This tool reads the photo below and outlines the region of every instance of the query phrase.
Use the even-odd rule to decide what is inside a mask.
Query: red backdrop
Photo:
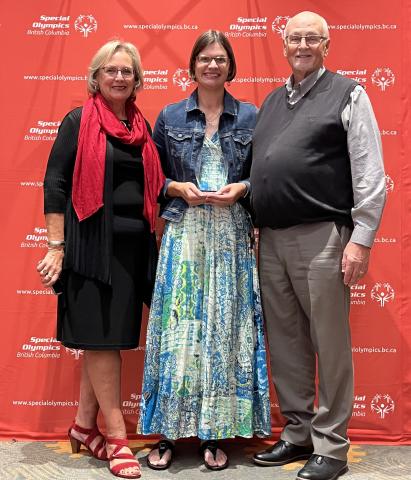
[[[85,77],[90,59],[98,48],[109,39],[118,37],[135,43],[140,50],[145,71],[145,88],[138,96],[138,105],[152,125],[163,105],[186,97],[193,88],[187,77],[187,64],[193,40],[204,30],[214,28],[226,32],[232,42],[238,62],[238,75],[228,88],[233,95],[260,105],[269,92],[283,83],[289,74],[289,67],[282,54],[281,33],[288,18],[301,10],[313,10],[323,15],[330,25],[331,51],[326,67],[355,79],[364,85],[372,101],[381,131],[385,158],[388,197],[384,217],[372,253],[370,273],[352,289],[352,312],[351,319],[355,368],[355,400],[349,436],[356,441],[411,443],[411,364],[409,352],[411,321],[410,225],[407,221],[411,196],[410,73],[410,34],[411,0],[365,1],[348,0],[331,5],[328,1],[320,1],[250,0],[158,0],[154,3],[125,0],[108,0],[100,4],[85,0],[39,0],[35,2],[3,2],[0,30],[2,48],[1,119],[2,147],[0,205],[2,216],[0,286],[2,296],[0,304],[0,435],[4,438],[58,438],[63,436],[75,410],[82,353],[64,348],[54,339],[56,298],[41,287],[35,269],[36,262],[44,255],[47,241],[42,210],[42,181],[48,155],[60,121],[66,113],[86,99]],[[144,351],[145,328],[139,349],[124,353],[123,406],[130,432],[134,432],[138,409]],[[273,394],[273,429],[278,432],[282,420]]]

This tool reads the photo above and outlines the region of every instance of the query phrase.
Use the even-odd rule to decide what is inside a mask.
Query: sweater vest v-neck
[[[333,221],[352,226],[351,211],[353,204],[353,195],[350,162],[347,145],[347,135],[341,120],[341,114],[349,99],[351,93],[357,84],[352,80],[326,70],[309,92],[294,105],[288,104],[286,86],[278,88],[268,96],[259,113],[253,139],[253,159],[251,171],[252,205],[255,216],[255,225],[259,227],[285,228],[300,224],[327,221]]]

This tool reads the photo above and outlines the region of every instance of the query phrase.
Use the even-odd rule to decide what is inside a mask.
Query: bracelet
[[[49,240],[47,243],[48,247],[64,247],[65,245],[65,241],[63,240]]]
[[[50,251],[60,251],[64,252],[65,249],[64,246],[52,246],[47,248],[49,252]]]

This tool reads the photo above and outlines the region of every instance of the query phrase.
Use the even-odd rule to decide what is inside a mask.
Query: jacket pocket
[[[175,158],[179,158],[183,161],[189,151],[192,140],[193,134],[192,132],[173,130],[168,130],[167,135],[170,153],[171,157]]]
[[[239,159],[243,162],[247,158],[250,153],[252,142],[252,133],[233,133],[232,137],[233,139],[237,159]]]

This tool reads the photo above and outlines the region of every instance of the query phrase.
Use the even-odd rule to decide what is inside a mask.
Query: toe
[[[217,462],[218,466],[222,466],[226,463],[227,459],[227,457],[224,452],[218,449],[217,452]]]
[[[205,460],[208,465],[212,466],[216,466],[217,464],[216,460],[214,458],[213,454],[207,449],[205,452]]]

